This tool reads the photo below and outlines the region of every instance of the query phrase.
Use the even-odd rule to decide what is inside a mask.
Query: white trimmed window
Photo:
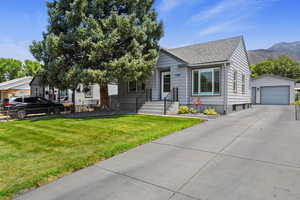
[[[93,98],[93,86],[91,85],[87,85],[89,86],[83,86],[83,91],[86,99],[87,98]]]
[[[234,71],[233,80],[233,89],[234,93],[237,93],[237,88],[238,79],[237,75],[238,77],[238,72],[236,71]]]
[[[246,77],[243,73],[242,78],[242,93],[245,94],[246,88]]]
[[[61,98],[68,97],[68,89],[64,89],[66,90],[59,90],[59,95]]]
[[[193,95],[209,95],[207,96],[214,95],[220,95],[220,88],[221,82],[220,84],[221,76],[221,72],[220,68],[208,68],[204,69],[200,69],[194,70],[192,72],[192,91]]]

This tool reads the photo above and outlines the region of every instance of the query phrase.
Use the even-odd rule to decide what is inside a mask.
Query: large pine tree
[[[163,27],[161,22],[158,23],[157,14],[153,8],[154,0],[55,0],[47,3],[49,16],[49,25],[46,33],[43,34],[43,41],[38,42],[34,41],[30,49],[37,60],[44,62],[45,66],[41,73],[45,80],[43,80],[53,86],[60,88],[70,88],[75,90],[80,83],[87,84],[98,83],[101,87],[101,103],[104,108],[109,106],[107,85],[111,82],[116,82],[120,80],[127,81],[141,79],[145,79],[149,77],[158,57],[159,46],[158,43],[163,34]]]

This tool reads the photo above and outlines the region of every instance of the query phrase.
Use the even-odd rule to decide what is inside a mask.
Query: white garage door
[[[261,104],[270,105],[288,105],[289,103],[289,90],[290,90],[289,86],[274,86],[270,87],[262,87],[261,90]]]

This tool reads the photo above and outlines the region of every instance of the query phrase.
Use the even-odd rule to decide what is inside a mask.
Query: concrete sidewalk
[[[16,198],[24,200],[131,200],[191,200],[195,199],[224,200],[266,200],[273,199],[300,200],[300,122],[294,120],[294,114],[291,106],[260,106],[249,110],[236,113],[203,123],[138,147],[127,152],[77,172]]]

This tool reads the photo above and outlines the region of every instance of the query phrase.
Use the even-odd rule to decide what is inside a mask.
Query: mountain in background
[[[293,42],[289,43],[285,42],[279,43],[274,45],[268,49],[264,49],[252,50],[248,51],[249,58],[250,62],[250,64],[255,64],[259,62],[263,61],[269,58],[275,58],[281,56],[287,56],[299,62],[300,64],[300,41],[296,41],[298,42]]]

